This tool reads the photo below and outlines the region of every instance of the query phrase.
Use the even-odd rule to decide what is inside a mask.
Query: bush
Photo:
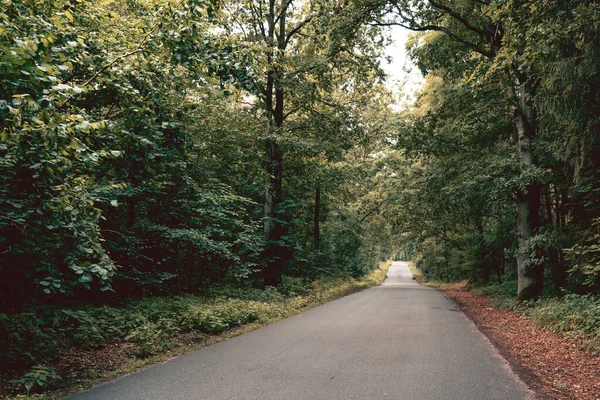
[[[173,320],[164,318],[155,323],[147,321],[133,329],[125,338],[126,341],[137,345],[132,354],[139,357],[146,357],[155,355],[161,353],[169,347],[169,338],[172,334],[176,333],[178,329]]]
[[[289,298],[299,296],[304,296],[311,292],[311,284],[310,280],[304,278],[288,277],[284,276],[281,285],[277,289],[278,292],[285,296]]]
[[[208,306],[191,306],[183,315],[182,325],[184,329],[193,330],[200,330],[201,332],[213,334],[220,333],[234,326],[257,321],[261,314],[255,302],[231,299],[227,301],[221,301],[215,304]]]
[[[535,306],[527,310],[527,313],[531,319],[543,326],[546,326],[553,331],[582,337],[591,341],[598,347],[600,347],[600,298],[590,295],[567,294],[562,298],[543,299],[535,303]]]
[[[53,384],[62,379],[53,368],[41,365],[36,365],[31,370],[24,374],[21,378],[12,380],[8,383],[15,385],[24,387],[28,394],[32,391],[40,391],[52,386]]]
[[[11,315],[0,314],[0,351],[3,356],[1,366],[24,366],[50,362],[63,348],[74,347],[85,348],[102,347],[108,344],[123,341],[131,344],[129,353],[137,357],[147,357],[163,352],[176,342],[172,339],[177,333],[195,331],[207,334],[218,334],[237,326],[254,322],[266,322],[289,316],[309,306],[319,304],[383,281],[389,263],[383,264],[361,280],[340,276],[324,276],[315,281],[286,277],[279,288],[254,289],[249,287],[216,286],[204,292],[204,296],[187,295],[170,297],[156,297],[131,301],[119,308],[105,306],[95,307],[52,309],[39,308],[38,313],[31,312]]]
[[[65,336],[70,336],[73,344],[86,348],[96,347],[102,345],[106,340],[102,334],[97,323],[97,319],[84,310],[79,310],[63,309],[57,312],[54,322],[58,329],[63,332]]]
[[[562,297],[543,297],[538,300],[522,301],[516,301],[516,281],[508,280],[500,285],[492,285],[473,289],[474,293],[490,297],[493,305],[499,307],[512,310],[519,314],[524,315],[540,325],[548,328],[554,332],[560,333],[570,336],[577,336],[587,341],[590,348],[600,349],[600,297],[589,295],[568,294]]]
[[[48,360],[55,356],[57,350],[62,344],[62,340],[47,319],[39,316],[32,312],[28,312],[14,315],[0,314],[0,353],[2,356],[0,359],[0,366],[5,366],[14,364],[21,365],[30,365],[34,363]]]

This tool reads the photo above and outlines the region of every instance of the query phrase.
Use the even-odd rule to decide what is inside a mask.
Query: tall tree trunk
[[[266,112],[266,135],[267,137],[265,141],[265,167],[267,174],[265,185],[264,212],[264,235],[266,242],[270,239],[273,228],[273,199],[275,183],[273,178],[274,174],[272,158],[273,158],[275,143],[272,119],[272,104],[273,82],[273,72],[269,71],[267,78],[265,102]]]
[[[313,217],[314,223],[314,229],[313,233],[314,239],[314,252],[317,253],[320,249],[320,215],[321,193],[320,186],[321,185],[317,184],[315,195],[314,218]]]
[[[274,217],[273,213],[274,207],[273,203],[274,199],[275,183],[273,177],[274,175],[272,157],[274,150],[275,143],[273,121],[273,104],[274,78],[275,72],[273,69],[273,52],[270,47],[267,56],[268,67],[264,99],[265,107],[266,122],[265,133],[266,137],[265,142],[265,169],[267,173],[265,184],[264,209],[264,236],[267,247],[264,256],[266,264],[263,271],[265,286],[271,283],[272,256],[270,247],[270,243],[272,236],[274,221]],[[266,45],[271,46],[274,39],[275,0],[269,0],[269,11],[267,17],[267,30]]]
[[[549,258],[551,266],[551,272],[554,288],[558,291],[567,285],[567,270],[560,247],[561,246],[551,246],[549,253]],[[555,230],[560,233],[562,225],[561,221],[562,217],[562,209],[561,192],[555,185],[554,190],[554,200],[553,202],[555,206],[554,221]],[[549,203],[553,201],[548,198]]]
[[[517,232],[518,246],[517,259],[518,299],[530,299],[539,296],[543,288],[543,277],[544,267],[543,263],[532,260],[529,253],[533,251],[538,252],[539,250],[529,248],[529,240],[538,233],[540,225],[541,191],[538,183],[534,182],[526,184],[524,190],[519,191],[516,196],[517,218]],[[521,169],[523,173],[536,166],[533,152],[532,143],[536,133],[535,116],[531,103],[533,90],[524,82],[520,88],[519,94],[520,100],[519,108],[515,112],[515,123],[518,135],[518,149]],[[539,254],[535,254],[535,260],[540,260]]]
[[[286,45],[285,38],[286,20],[286,2],[282,1],[282,9],[278,21],[279,34],[275,35],[276,26],[275,7],[275,0],[269,0],[268,29],[268,46],[276,44],[277,52],[276,58],[271,49],[268,55],[268,61],[270,69],[267,74],[267,78],[265,98],[265,104],[267,120],[267,138],[265,144],[267,181],[265,187],[264,222],[264,233],[268,248],[266,254],[266,265],[264,271],[264,283],[268,286],[280,285],[281,281],[282,268],[286,258],[286,249],[280,245],[281,239],[285,234],[285,227],[279,222],[278,213],[278,208],[282,200],[283,174],[283,153],[277,141],[276,135],[282,127],[284,119],[284,90],[282,80],[282,70],[277,66],[283,57]],[[273,95],[275,100],[273,105]]]
[[[449,259],[448,244],[446,240],[444,243],[444,249],[445,269],[445,275],[446,279],[445,280],[446,282],[450,282],[449,267]]]
[[[482,282],[486,284],[489,282],[490,274],[489,267],[485,259],[486,255],[486,248],[484,235],[483,222],[483,216],[480,212],[476,212],[474,217],[477,234],[477,261],[480,266],[480,271]]]

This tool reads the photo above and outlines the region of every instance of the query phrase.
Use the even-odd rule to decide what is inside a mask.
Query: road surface
[[[510,371],[506,363],[494,350],[491,345],[455,305],[438,291],[416,284],[406,263],[394,262],[383,285],[344,297],[282,321],[98,386],[70,397],[69,400],[109,400],[196,399],[219,400],[224,399],[289,400],[308,399],[347,400],[351,399],[462,400],[507,400],[528,398],[527,389]]]

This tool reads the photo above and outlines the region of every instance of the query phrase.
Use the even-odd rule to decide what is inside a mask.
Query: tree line
[[[417,259],[427,276],[447,280],[469,277],[473,282],[516,281],[515,292],[522,299],[536,298],[546,289],[596,291],[600,284],[598,233],[600,221],[599,163],[600,9],[594,1],[439,0],[231,1],[203,0],[157,1],[5,0],[0,13],[0,312],[13,313],[27,308],[69,303],[115,301],[127,297],[191,292],[226,281],[277,286],[285,275],[313,277],[323,274],[363,275],[381,259],[394,255]],[[408,46],[411,58],[427,79],[417,101],[399,113],[392,110],[393,94],[380,65],[387,41],[386,26],[399,25],[415,32]]]
[[[283,274],[310,278],[323,274],[361,275],[373,268],[388,249],[389,230],[377,215],[364,216],[363,194],[374,188],[377,163],[369,156],[382,142],[381,124],[391,98],[378,62],[384,41],[380,29],[363,24],[337,2],[262,1],[258,2],[194,0],[166,1],[7,0],[0,14],[0,237],[0,312],[12,313],[31,307],[111,301],[128,297],[192,292],[223,281],[278,285]]]
[[[367,1],[358,2],[358,9],[375,26],[399,25],[415,32],[408,46],[411,57],[426,78],[426,84],[416,103],[401,115],[396,116],[397,151],[405,164],[396,164],[398,180],[389,191],[386,211],[407,253],[416,256],[425,272],[436,279],[447,280],[470,278],[475,284],[488,283],[491,279],[516,281],[515,293],[522,300],[536,298],[544,293],[595,292],[600,286],[598,234],[600,211],[599,193],[600,151],[599,89],[600,69],[600,5],[593,1]]]

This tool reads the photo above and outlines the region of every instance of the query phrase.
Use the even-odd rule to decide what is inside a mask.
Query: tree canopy
[[[0,11],[0,312],[6,314],[67,304],[103,303],[134,297],[194,292],[229,281],[241,285],[279,285],[285,275],[312,279],[325,275],[365,275],[381,260],[395,256],[415,259],[429,278],[447,280],[469,279],[475,284],[507,281],[521,300],[533,299],[545,293],[596,292],[600,289],[600,141],[600,5],[594,1],[440,0],[262,0],[258,1],[212,0],[2,0]],[[386,27],[396,24],[414,32],[407,46],[411,60],[427,79],[414,104],[396,112],[393,90],[381,66],[388,39]]]

